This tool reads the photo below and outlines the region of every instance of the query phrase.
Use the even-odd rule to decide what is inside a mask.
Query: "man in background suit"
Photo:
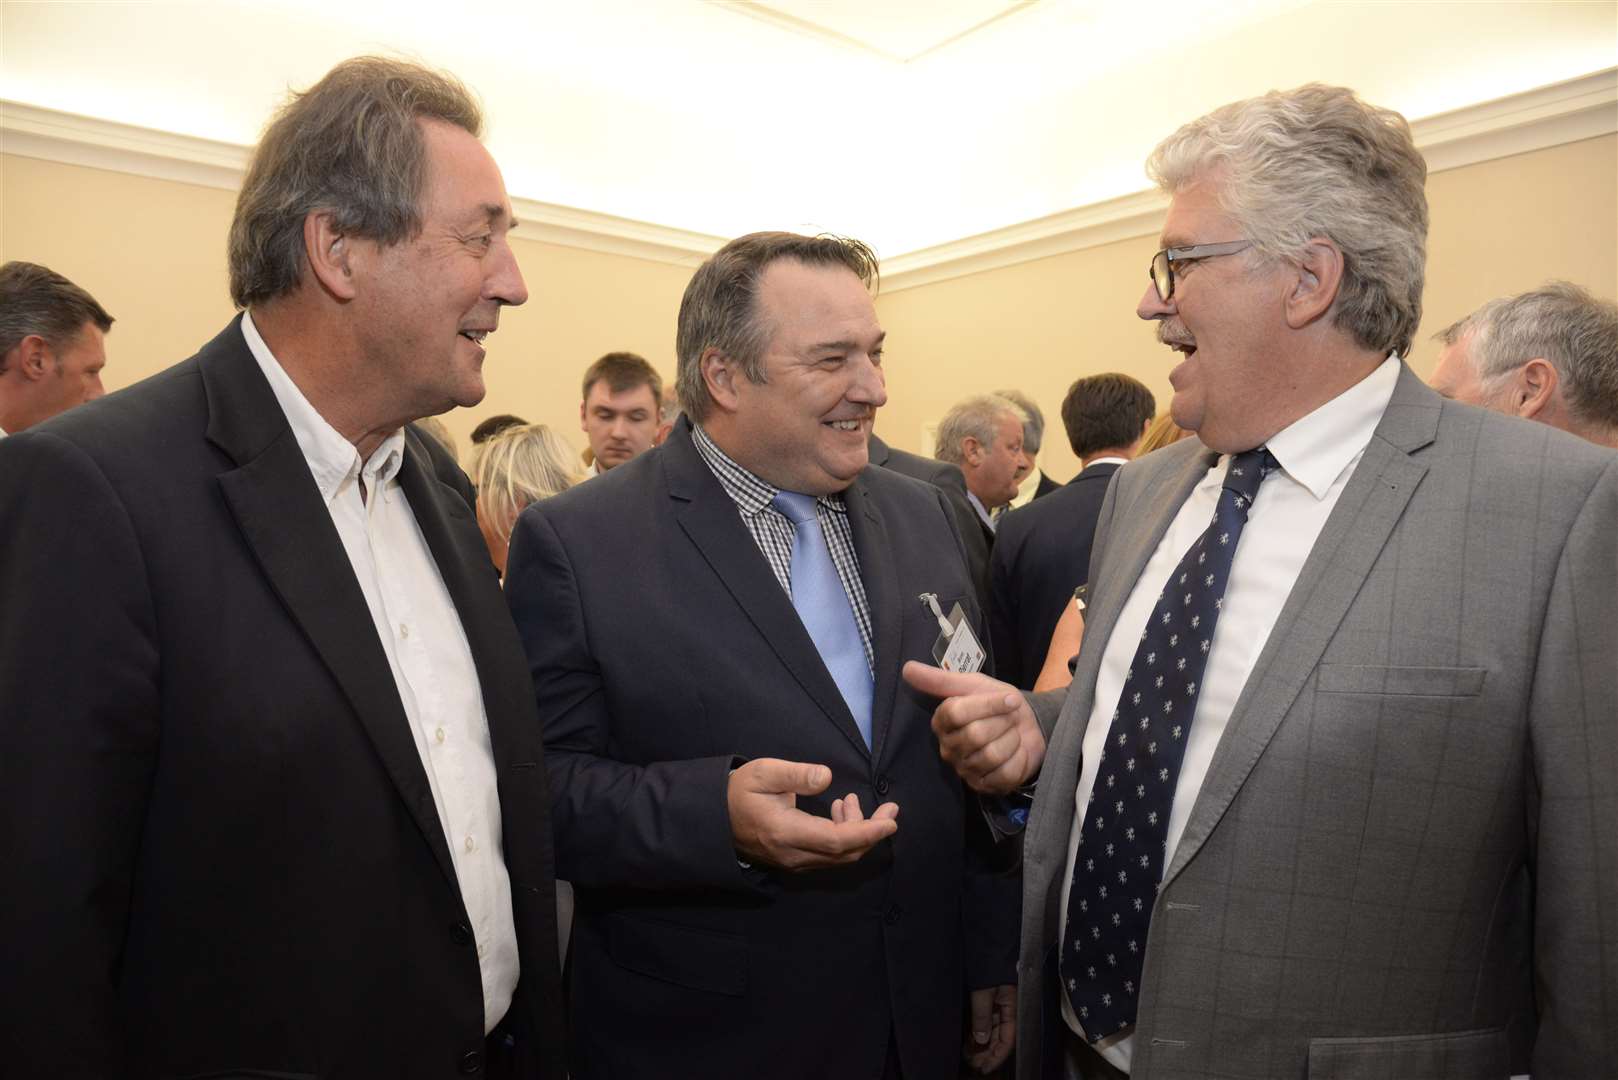
[[[996,513],[1004,508],[1017,493],[1018,484],[1031,465],[1023,447],[1025,412],[1015,403],[994,393],[969,398],[953,406],[940,421],[934,455],[940,460],[957,465],[962,472],[971,506],[986,544],[993,546]]]
[[[278,114],[255,152],[239,197],[228,246],[232,297],[245,311],[189,361],[0,443],[0,589],[7,617],[0,621],[0,859],[9,869],[0,958],[6,1072],[19,1076],[562,1076],[550,827],[538,723],[518,643],[472,514],[466,477],[407,421],[482,399],[483,339],[527,293],[506,234],[514,222],[499,171],[479,142],[480,110],[454,78],[398,61],[364,57],[342,63]]]
[[[1224,106],[1160,144],[1148,167],[1172,199],[1139,313],[1182,358],[1172,372],[1174,420],[1197,435],[1119,469],[1097,527],[1087,637],[1064,705],[1020,700],[985,682],[908,669],[916,684],[956,696],[934,716],[946,756],[977,786],[996,791],[1040,777],[1026,836],[1019,1065],[1024,1077],[1506,1076],[1510,1063],[1506,1021],[1527,988],[1514,964],[1513,920],[1531,918],[1538,1025],[1530,1070],[1538,1077],[1618,1076],[1618,738],[1618,455],[1554,430],[1442,399],[1400,361],[1419,322],[1427,219],[1424,163],[1401,116],[1318,84]],[[1516,912],[1510,897],[1525,867],[1532,885],[1532,913]]]
[[[969,500],[965,481],[959,466],[905,451],[891,448],[873,432],[869,440],[869,460],[871,465],[887,468],[933,485],[943,492],[965,546],[969,572],[975,585],[981,609],[988,610],[989,545],[979,524],[978,517]]]
[[[1539,289],[1491,301],[1438,334],[1443,350],[1429,383],[1445,397],[1546,423],[1600,445],[1618,447],[1618,306],[1568,282],[1554,282]]]
[[[105,338],[114,320],[89,293],[54,271],[31,262],[13,261],[0,266],[0,439],[103,395],[101,372],[106,363]]]
[[[963,1002],[970,990],[982,1020],[974,1059],[986,1067],[1009,1052],[1012,956],[996,943],[1016,898],[995,918],[985,912],[964,837],[981,820],[931,738],[928,703],[900,684],[902,661],[929,658],[941,629],[923,594],[982,628],[961,545],[941,491],[867,462],[872,416],[886,398],[880,362],[884,337],[868,289],[876,259],[857,241],[761,232],[730,242],[695,273],[679,309],[677,382],[685,415],[663,447],[523,513],[512,539],[506,592],[525,644],[545,729],[562,874],[577,892],[570,974],[573,1076],[933,1078],[954,1075],[962,1048]]]
[[[1081,473],[1049,498],[1007,512],[999,524],[991,565],[990,625],[996,677],[1025,690],[1031,689],[1039,673],[1057,623],[1077,587],[1089,581],[1090,550],[1097,519],[1113,473],[1131,458],[1155,412],[1155,398],[1141,382],[1123,374],[1109,373],[1081,378],[1072,384],[1062,404],[1062,417],[1071,447],[1081,463]]]

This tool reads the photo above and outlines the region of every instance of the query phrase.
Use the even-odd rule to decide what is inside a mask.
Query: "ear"
[[[337,227],[332,214],[328,211],[314,211],[305,217],[303,231],[306,255],[313,275],[326,292],[341,301],[352,300],[357,293],[351,263],[353,238],[342,233]]]
[[[716,406],[726,412],[735,412],[739,402],[739,383],[745,379],[734,362],[716,347],[711,347],[704,351],[698,361],[699,369],[710,397]]]
[[[1528,361],[1513,374],[1508,401],[1512,414],[1529,419],[1535,419],[1550,406],[1556,395],[1559,379],[1556,368],[1543,358],[1535,358]]]
[[[1315,237],[1305,247],[1293,264],[1293,274],[1289,277],[1285,308],[1286,324],[1293,329],[1301,329],[1324,317],[1332,308],[1341,284],[1344,257],[1334,242],[1324,237]]]
[[[53,355],[49,345],[42,336],[35,334],[25,335],[13,348],[6,365],[6,371],[14,367],[19,370],[25,381],[37,381],[43,378],[54,368]]]
[[[587,430],[586,418],[587,416],[586,402],[581,401],[579,409],[580,426],[582,430]]]
[[[974,466],[978,465],[983,455],[983,445],[973,436],[968,435],[963,438],[961,445],[963,459]]]

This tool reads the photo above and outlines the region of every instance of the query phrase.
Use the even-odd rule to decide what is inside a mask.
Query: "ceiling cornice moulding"
[[[237,190],[245,173],[251,147],[171,133],[0,100],[0,152],[22,156],[231,191]],[[513,208],[522,226],[518,238],[693,268],[725,242],[723,238],[535,200],[513,197]]]
[[[1426,158],[1430,174],[1618,132],[1618,67],[1419,120],[1411,123],[1414,140]],[[882,289],[887,293],[1138,237],[1158,235],[1168,203],[1167,197],[1154,190],[1146,190],[890,258],[883,261]]]
[[[250,151],[247,147],[70,114],[0,100],[0,152],[227,190],[238,188]],[[1618,67],[1420,120],[1411,127],[1433,173],[1618,132]],[[887,293],[1138,237],[1157,234],[1168,200],[1157,191],[1141,191],[924,249],[884,258],[882,288]],[[524,226],[519,238],[693,268],[725,241],[721,237],[516,197],[513,205]]]

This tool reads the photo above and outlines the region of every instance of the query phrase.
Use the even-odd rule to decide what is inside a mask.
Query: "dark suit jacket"
[[[138,385],[0,442],[0,597],[0,719],[9,749],[0,756],[0,865],[6,866],[6,918],[0,921],[0,1009],[5,1017],[8,1076],[446,1077],[484,1047],[482,994],[476,950],[429,785],[365,600],[299,447],[235,322],[194,357]],[[411,432],[399,480],[459,613],[481,680],[500,786],[504,855],[510,874],[523,974],[507,1018],[529,1067],[560,1077],[560,1019],[548,802],[537,719],[518,643],[466,499],[470,488],[440,449]]]
[[[1030,501],[1037,500],[1061,490],[1063,485],[1053,480],[1047,475],[1040,471],[1038,484]]]
[[[883,469],[866,468],[845,494],[872,616],[875,658],[874,751],[868,750],[828,671],[731,500],[696,450],[687,420],[661,449],[524,512],[512,537],[506,591],[526,647],[545,728],[561,876],[575,884],[577,903],[569,982],[574,1077],[878,1077],[893,1031],[906,1077],[953,1077],[961,1046],[963,990],[1012,981],[1012,956],[983,957],[969,973],[962,925],[990,929],[964,902],[966,811],[963,788],[941,761],[929,726],[932,704],[909,691],[897,674],[904,659],[928,659],[939,627],[917,596],[934,591],[946,610],[956,601],[982,626],[958,542],[939,491]],[[901,805],[899,833],[851,866],[792,874],[743,869],[734,852],[726,796],[728,774],[739,762],[763,756],[827,764],[835,776],[825,795],[798,799],[802,809],[827,817],[831,800],[853,791],[868,811],[887,799]]]
[[[930,484],[942,490],[965,545],[967,563],[980,605],[986,611],[988,606],[990,552],[994,533],[987,529],[969,500],[963,474],[957,465],[891,448],[873,432],[869,440],[870,464],[890,469]]]
[[[1050,497],[1013,510],[1001,517],[991,560],[991,595],[989,617],[997,677],[1028,690],[1039,674],[1054,628],[1076,587],[1088,581],[1091,546],[1100,509],[1116,464],[1098,464],[1086,469]]]

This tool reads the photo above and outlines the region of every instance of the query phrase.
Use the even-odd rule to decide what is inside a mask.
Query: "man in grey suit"
[[[1183,359],[1172,372],[1174,421],[1198,435],[1119,469],[1096,530],[1085,644],[1067,697],[1024,698],[989,680],[907,668],[911,684],[947,699],[933,717],[945,758],[979,791],[1006,792],[1038,778],[1027,830],[1018,1055],[1021,1077],[1506,1077],[1510,1059],[1504,1027],[1529,980],[1513,966],[1514,919],[1532,921],[1536,1077],[1618,1076],[1618,602],[1618,456],[1560,432],[1441,399],[1401,362],[1419,321],[1427,221],[1423,163],[1402,116],[1363,104],[1349,91],[1313,85],[1221,107],[1160,144],[1148,167],[1172,200],[1139,313]],[[1531,912],[1510,902],[1523,871],[1531,883]]]

